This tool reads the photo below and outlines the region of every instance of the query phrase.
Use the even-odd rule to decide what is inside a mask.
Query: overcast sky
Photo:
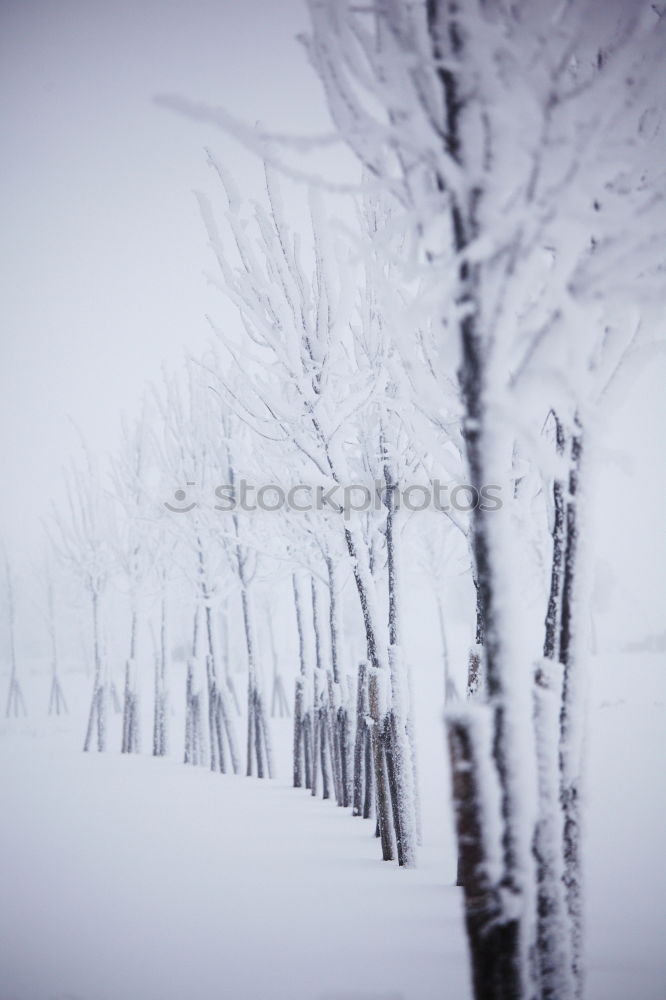
[[[301,0],[170,0],[0,0],[0,112],[3,140],[0,230],[2,363],[0,367],[0,447],[3,455],[0,526],[10,551],[22,561],[36,551],[41,519],[60,487],[61,469],[78,444],[71,421],[81,427],[96,453],[114,449],[121,411],[136,411],[146,383],[158,377],[162,362],[173,368],[188,350],[197,354],[209,337],[205,314],[233,321],[218,293],[207,286],[203,273],[211,262],[191,189],[216,190],[202,150],[208,143],[248,190],[258,186],[258,164],[231,139],[155,106],[154,96],[167,93],[224,106],[249,123],[259,120],[273,128],[310,134],[329,127],[322,94],[295,34],[308,26]],[[595,515],[606,578],[623,578],[614,598],[630,603],[636,633],[663,628],[664,551],[662,506],[665,489],[663,451],[665,366],[657,363],[641,379],[625,409],[608,424],[606,445],[614,450],[598,485],[605,500]]]
[[[202,272],[210,265],[205,236],[191,189],[216,190],[202,147],[210,142],[230,170],[251,186],[259,176],[257,164],[234,141],[155,106],[154,95],[171,93],[226,106],[250,123],[260,119],[280,129],[321,130],[327,121],[317,84],[295,35],[307,26],[305,8],[297,1],[120,0],[2,0],[0,7],[0,111],[3,139],[0,248],[3,292],[0,301],[2,360],[0,379],[1,441],[4,486],[0,494],[0,518],[12,552],[27,551],[69,454],[78,446],[70,419],[80,426],[96,452],[113,448],[122,410],[135,411],[146,382],[159,376],[161,362],[174,367],[187,349],[196,352],[210,336],[204,313],[224,314],[221,296],[208,288]]]

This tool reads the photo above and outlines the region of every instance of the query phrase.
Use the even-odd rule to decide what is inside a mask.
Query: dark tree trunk
[[[551,571],[550,590],[546,616],[543,656],[553,660],[559,660],[562,589],[562,574],[564,555],[566,526],[565,521],[565,485],[560,477],[556,476],[553,483],[553,518],[552,537],[553,545]],[[565,436],[561,421],[554,415],[556,431],[556,450],[559,457],[563,456],[565,445]]]
[[[326,556],[329,596],[329,618],[331,653],[332,684],[329,679],[329,710],[331,726],[330,739],[333,752],[333,767],[337,801],[340,806],[349,806],[349,788],[347,778],[348,769],[346,732],[348,727],[348,713],[346,704],[335,705],[335,691],[339,692],[340,698],[345,699],[341,683],[337,594],[337,586],[334,562],[331,557]]]
[[[490,880],[487,870],[488,860],[484,846],[486,836],[484,815],[490,799],[484,786],[483,768],[490,764],[489,744],[487,761],[478,756],[480,741],[467,715],[459,714],[447,716],[447,724],[456,826],[459,849],[459,865],[462,870],[465,900],[465,919],[469,942],[475,1000],[515,1000],[524,996],[519,968],[516,959],[519,946],[519,923],[516,917],[509,919],[504,915],[499,887]],[[493,738],[489,731],[487,743]]]
[[[193,722],[193,703],[194,693],[193,686],[194,682],[193,677],[193,665],[190,659],[187,663],[186,686],[186,703],[185,728],[184,764],[194,764],[194,750],[193,745],[194,741]]]
[[[311,793],[314,798],[318,793],[318,775],[319,771],[318,762],[320,754],[320,732],[318,703],[319,699],[318,686],[318,675],[315,670],[313,681],[314,693],[312,715],[312,760]]]
[[[582,428],[577,415],[571,443],[571,461],[566,509],[566,541],[563,570],[559,656],[564,671],[560,720],[560,796],[564,817],[564,878],[568,911],[571,923],[571,940],[572,968],[578,998],[582,995],[582,892],[580,846],[580,812],[579,793],[580,771],[580,749],[577,745],[576,730],[580,723],[577,717],[580,710],[579,695],[580,679],[577,675],[574,654],[575,605],[578,538],[578,493],[582,448]]]
[[[326,684],[323,654],[323,640],[319,596],[315,578],[311,576],[310,583],[312,624],[315,644],[315,665],[313,673],[313,706],[312,710],[314,738],[312,760],[312,794],[316,796],[318,789],[318,771],[321,770],[323,797],[329,798],[329,776],[327,772],[327,759],[325,751],[326,739],[327,688]]]
[[[313,781],[312,752],[313,741],[312,722],[312,714],[309,710],[304,713],[302,731],[303,731],[304,773],[305,785],[306,789],[312,789]]]
[[[327,738],[330,752],[332,776],[336,801],[339,806],[343,806],[345,802],[343,787],[341,750],[340,743],[340,731],[338,723],[339,712],[343,711],[342,707],[336,708],[333,676],[328,671],[327,676],[327,696],[328,700],[326,708]]]
[[[347,808],[351,803],[349,768],[350,759],[349,742],[349,714],[347,710],[344,706],[340,706],[338,710],[337,719],[337,730],[339,742],[339,748],[341,764],[342,805]]]
[[[321,768],[322,774],[322,798],[327,800],[330,796],[330,787],[331,781],[329,764],[331,755],[328,734],[327,713],[325,707],[320,707],[319,711],[320,745]]]
[[[369,674],[369,705],[372,722],[372,746],[377,806],[377,814],[382,850],[383,860],[393,860],[393,847],[391,831],[389,793],[385,766],[383,732],[383,720],[380,709],[379,689],[377,671],[371,667]]]
[[[506,636],[502,633],[500,609],[503,600],[501,572],[493,544],[493,513],[476,506],[471,513],[473,558],[478,605],[477,639],[483,642],[483,682],[492,715],[492,736],[487,750],[497,775],[501,804],[501,874],[496,884],[478,876],[478,863],[484,852],[483,838],[490,832],[485,829],[476,779],[486,763],[481,757],[474,729],[450,723],[449,736],[458,806],[458,843],[465,894],[467,924],[476,1000],[520,1000],[529,995],[528,974],[522,957],[528,951],[523,936],[529,928],[528,920],[513,915],[525,910],[524,858],[521,853],[517,782],[511,766],[515,750],[513,706],[507,696],[507,675],[512,665],[506,662]],[[467,259],[465,251],[479,235],[480,188],[471,187],[450,197],[450,219],[453,249],[459,258],[456,302],[461,314],[458,331],[462,359],[458,375],[464,409],[463,432],[470,485],[481,495],[483,485],[494,482],[491,465],[495,447],[487,407],[487,375],[488,353],[481,322],[482,276],[480,265]],[[465,173],[467,149],[463,119],[466,108],[461,82],[451,62],[464,66],[467,39],[460,21],[460,6],[439,0],[428,0],[426,11],[432,54],[438,64],[444,114],[442,131],[444,149]],[[469,774],[462,769],[469,764]]]
[[[308,753],[307,736],[304,715],[305,681],[306,669],[305,644],[303,626],[303,617],[299,590],[296,575],[292,574],[292,588],[298,640],[299,658],[299,676],[296,681],[295,690],[294,713],[293,766],[293,781],[294,787],[302,787],[304,777],[303,772],[303,756]],[[310,787],[310,781],[306,778],[306,787]]]
[[[303,786],[303,723],[302,719],[303,705],[303,677],[297,677],[295,684],[294,715],[293,744],[293,786],[299,788]]]
[[[371,817],[374,798],[374,779],[372,755],[372,743],[370,730],[366,724],[364,739],[364,761],[365,787],[363,805],[363,818],[367,819]]]
[[[395,750],[396,744],[393,712],[389,712],[384,719],[382,736],[391,802],[395,840],[398,862],[401,866],[405,864],[405,853],[403,839],[398,781],[398,769],[396,765],[396,755]]]
[[[479,694],[481,683],[481,655],[480,648],[470,649],[468,661],[467,694],[467,699],[473,699]]]

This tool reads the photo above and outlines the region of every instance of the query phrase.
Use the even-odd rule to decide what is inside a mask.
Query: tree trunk
[[[512,603],[511,559],[505,559],[505,512],[483,510],[479,504],[472,511],[472,539],[478,607],[477,638],[483,641],[483,682],[493,717],[492,756],[499,783],[501,799],[501,824],[496,834],[501,840],[502,861],[496,884],[480,883],[473,889],[464,873],[467,922],[475,980],[476,999],[492,995],[496,1000],[528,998],[532,995],[531,970],[526,959],[531,947],[532,923],[528,916],[533,904],[529,866],[530,850],[521,821],[520,734],[530,722],[526,707],[516,698],[518,687],[514,678],[518,665],[512,662],[510,621],[506,609]],[[478,233],[479,190],[472,189],[452,200],[451,221],[455,250],[462,258],[458,274],[458,305],[463,315],[458,325],[462,357],[459,378],[464,406],[464,435],[469,481],[480,497],[484,484],[503,482],[507,460],[504,453],[508,438],[493,416],[488,414],[488,347],[481,335],[481,274],[479,265],[466,261],[464,251]],[[483,767],[479,749],[473,746],[475,729],[466,735],[459,731],[451,742],[453,749],[470,757],[475,767]],[[487,949],[495,947],[501,939],[491,978],[493,994],[489,994],[478,972],[488,962]],[[449,99],[458,102],[455,79],[450,75],[445,86]],[[478,908],[494,921],[492,930],[485,915],[481,920],[482,934],[476,931]],[[480,813],[471,836],[486,835]],[[436,28],[430,24],[435,53],[441,22]],[[459,144],[458,123],[449,123]],[[477,899],[477,891],[487,895],[486,901]],[[460,853],[464,846],[459,838]]]
[[[334,774],[336,786],[336,797],[338,805],[346,807],[350,804],[349,784],[348,779],[349,763],[347,758],[348,748],[347,734],[348,728],[348,710],[341,681],[342,676],[340,666],[340,646],[339,639],[340,631],[337,592],[337,575],[333,559],[327,554],[326,561],[329,596],[329,619],[331,654],[332,684],[329,683],[329,697],[331,724],[331,736],[334,760]],[[335,704],[335,692],[339,692],[340,704]]]
[[[552,539],[553,543],[549,599],[546,616],[543,655],[546,659],[559,660],[562,590],[562,574],[566,533],[565,516],[565,485],[560,477],[556,476],[553,483],[553,516]],[[565,440],[564,430],[560,420],[554,415],[556,430],[556,450],[559,457],[564,454]]]
[[[307,753],[305,717],[304,709],[306,665],[302,610],[299,590],[296,575],[292,574],[291,580],[298,640],[299,656],[299,676],[296,681],[295,690],[294,718],[293,763],[293,781],[294,787],[302,787],[303,781],[303,755]],[[310,782],[306,777],[306,787],[310,787]]]
[[[224,609],[220,622],[222,641],[221,659],[222,663],[222,669],[224,680],[224,685],[232,701],[234,710],[236,715],[241,715],[241,709],[233,677],[230,668],[229,641],[229,619],[228,614],[227,601],[225,600],[224,605]],[[225,704],[225,710],[228,710],[228,705]]]
[[[255,649],[253,625],[246,586],[242,578],[241,583],[241,599],[248,663],[248,720],[247,743],[247,762],[246,773],[248,777],[253,775],[253,755],[257,770],[257,777],[261,778],[265,776],[266,763],[264,757],[264,747],[263,742],[265,731],[263,719],[263,708],[256,675]]]
[[[136,610],[133,605],[131,615],[129,657],[126,661],[123,696],[123,711],[122,730],[121,753],[131,753],[137,751],[136,729],[137,715],[136,710],[135,669],[136,647],[137,617]]]
[[[383,860],[393,860],[393,846],[391,833],[389,795],[387,778],[385,766],[383,733],[384,717],[383,706],[380,699],[378,671],[374,668],[370,668],[369,675],[369,707],[372,720],[372,745],[377,805],[377,812]]]
[[[320,749],[322,780],[322,798],[327,800],[330,796],[331,775],[330,766],[331,755],[330,752],[330,746],[328,738],[329,732],[326,707],[321,706],[318,711],[320,734],[320,739],[319,743]]]
[[[519,917],[505,914],[499,885],[490,873],[501,860],[495,850],[499,845],[493,842],[495,827],[500,824],[501,794],[492,765],[491,745],[494,738],[494,719],[485,707],[477,706],[447,715],[447,728],[452,774],[452,784],[460,866],[463,873],[466,929],[469,941],[472,977],[475,1000],[514,1000],[524,996],[519,965],[516,961],[520,938]]]
[[[370,727],[365,726],[364,747],[364,762],[365,784],[363,807],[363,819],[371,818],[372,814],[373,804],[375,800],[374,789],[374,779],[372,755],[372,740]]]
[[[59,678],[59,668],[53,588],[51,573],[47,565],[47,591],[52,660],[52,678],[48,709],[49,715],[54,714],[58,716],[62,713],[67,714],[68,708]],[[14,643],[12,635],[12,663],[14,654]]]
[[[534,720],[537,761],[538,787],[538,809],[534,835],[533,848],[537,869],[537,914],[536,953],[539,988],[539,1000],[572,1000],[575,995],[575,985],[572,972],[571,937],[564,882],[563,829],[559,793],[558,744],[562,683],[563,675],[561,665],[544,659],[536,668],[534,682]]]
[[[99,615],[99,595],[96,589],[91,589],[91,602],[93,633],[94,670],[93,687],[86,734],[83,748],[86,753],[91,749],[94,732],[97,728],[97,750],[102,753],[106,747],[106,688],[101,655],[101,645]]]
[[[194,759],[193,701],[194,693],[193,689],[194,683],[194,672],[192,660],[188,659],[187,663],[186,686],[185,740],[184,743],[184,764],[194,764]]]
[[[211,769],[226,773],[225,736],[231,760],[233,773],[238,773],[239,763],[235,737],[227,704],[225,689],[220,687],[218,679],[215,643],[213,628],[212,610],[208,602],[205,609],[206,632],[208,645],[207,668],[209,699],[209,729],[211,745]]]
[[[576,414],[574,431],[571,441],[571,461],[568,496],[566,507],[566,541],[563,572],[559,650],[563,671],[562,701],[560,715],[560,798],[564,815],[564,878],[568,911],[571,924],[571,946],[572,968],[576,988],[575,997],[581,997],[583,988],[582,949],[582,886],[580,848],[580,806],[579,797],[582,748],[582,721],[581,717],[584,685],[580,663],[575,659],[576,598],[578,578],[577,558],[579,538],[578,491],[582,454],[582,427]]]
[[[345,535],[347,550],[350,558],[361,609],[364,626],[368,658],[369,692],[369,707],[373,722],[370,744],[371,748],[366,757],[367,762],[374,761],[374,780],[377,805],[377,818],[380,828],[383,856],[385,860],[392,860],[392,851],[387,780],[383,757],[383,751],[381,737],[382,721],[379,716],[378,683],[378,672],[383,671],[385,675],[388,670],[388,663],[380,660],[378,629],[368,580],[369,568],[361,562],[361,554],[351,530],[346,526]],[[370,816],[370,806],[367,800],[364,809],[364,816]],[[373,715],[373,690],[375,695],[374,707],[378,715]],[[366,784],[366,801],[368,797],[369,780]]]
[[[313,742],[312,721],[312,712],[309,710],[304,712],[303,721],[303,739],[304,761],[304,771],[305,785],[306,789],[311,789],[313,784],[312,749]]]
[[[444,698],[445,706],[447,706],[456,700],[456,692],[454,684],[450,674],[449,654],[444,615],[444,611],[442,602],[441,595],[437,592],[436,599],[442,656],[442,663],[444,682]]]
[[[411,740],[409,719],[411,710],[407,703],[409,695],[405,679],[405,669],[399,647],[392,646],[389,651],[393,705],[388,715],[389,725],[386,731],[391,746],[391,764],[395,774],[394,785],[394,814],[400,818],[395,824],[396,838],[400,835],[399,864],[413,867],[416,861],[416,812],[415,765]]]
[[[154,695],[153,744],[153,756],[165,756],[167,752],[167,700],[166,673],[167,651],[166,616],[166,597],[163,592],[160,605],[160,622],[159,645],[155,660]],[[163,576],[162,587],[166,585],[165,577]]]
[[[293,787],[300,788],[303,784],[303,722],[302,718],[303,706],[303,678],[299,676],[296,680],[295,685],[294,714],[293,743]]]
[[[317,675],[315,671],[313,679],[314,696],[313,700],[312,719],[312,761],[311,792],[312,796],[316,797],[318,790],[318,761],[320,753],[319,743],[320,741],[320,728],[318,718],[318,690]]]
[[[395,833],[399,865],[415,865],[416,855],[416,819],[414,778],[415,774],[413,748],[410,742],[409,718],[411,711],[408,686],[405,682],[405,667],[399,648],[399,611],[400,607],[399,542],[396,521],[398,514],[395,501],[395,493],[398,484],[385,450],[384,466],[386,521],[386,547],[387,553],[389,662],[391,689],[391,706],[384,731],[387,750],[387,762],[393,808]]]

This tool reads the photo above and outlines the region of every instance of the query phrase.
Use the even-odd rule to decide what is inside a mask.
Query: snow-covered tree
[[[202,496],[208,487],[212,492],[219,469],[217,462],[216,442],[212,439],[210,402],[198,376],[198,369],[192,364],[188,366],[184,386],[174,377],[165,380],[164,392],[155,395],[161,422],[161,433],[156,446],[164,485],[177,501],[171,507],[172,512],[163,518],[163,529],[171,528],[170,560],[176,562],[194,597],[192,655],[189,662],[186,692],[186,736],[185,757],[188,762],[199,763],[204,753],[200,734],[201,702],[199,687],[199,665],[202,648],[206,675],[209,762],[212,771],[226,772],[228,752],[234,774],[239,770],[239,758],[229,699],[229,687],[219,675],[220,666],[215,624],[215,612],[228,584],[225,552],[210,528],[210,513],[198,501],[188,502],[194,485]],[[156,706],[163,697],[162,666],[163,654],[160,654],[156,677]],[[164,563],[161,588],[161,622],[164,622],[166,576]],[[158,648],[165,650],[166,642],[163,637]]]
[[[578,604],[583,575],[577,570],[576,541],[580,533],[579,482],[589,391],[616,303],[649,295],[657,275],[656,252],[663,235],[663,216],[653,214],[663,197],[663,162],[655,154],[655,121],[664,113],[658,73],[665,20],[656,6],[572,2],[555,9],[545,2],[506,5],[435,0],[419,6],[384,0],[361,7],[348,0],[311,0],[312,29],[306,43],[342,139],[354,150],[367,172],[398,205],[435,303],[440,353],[448,376],[456,372],[462,402],[464,450],[470,485],[500,484],[505,502],[499,512],[476,507],[472,515],[472,545],[478,598],[485,703],[454,711],[448,718],[460,843],[468,862],[464,891],[476,997],[569,996],[580,995],[580,801],[582,669]],[[572,960],[553,963],[543,938],[562,932],[557,914],[552,920],[531,859],[533,818],[525,788],[536,782],[529,661],[537,658],[521,624],[520,508],[518,498],[519,463],[540,463],[539,430],[552,409],[560,422],[567,464],[563,551],[559,623],[559,656],[563,670],[559,735],[537,733],[537,744],[559,759],[559,792],[539,800],[563,804],[563,832],[559,832]],[[616,344],[629,345],[631,326],[614,332]],[[539,781],[558,772],[544,766],[539,753]],[[538,726],[552,724],[553,714],[538,710]]]
[[[74,462],[65,470],[66,506],[62,511],[54,509],[53,515],[55,523],[54,544],[64,564],[82,585],[90,602],[93,643],[93,661],[94,667],[92,695],[83,749],[88,752],[92,747],[95,733],[97,751],[105,751],[107,742],[107,704],[110,682],[108,662],[104,648],[101,615],[102,600],[112,568],[112,554],[109,542],[112,532],[112,515],[109,498],[103,487],[98,467],[88,449],[83,445],[81,461],[78,465]]]
[[[311,194],[312,238],[310,242],[311,267],[305,268],[302,243],[287,224],[275,177],[266,169],[267,210],[257,205],[250,229],[245,219],[242,202],[219,163],[209,153],[209,159],[223,183],[227,198],[226,221],[233,248],[229,250],[208,200],[200,196],[202,212],[222,276],[222,288],[238,308],[247,335],[244,343],[218,330],[242,388],[240,394],[227,385],[227,395],[259,438],[272,440],[290,455],[290,468],[306,472],[319,490],[332,490],[357,482],[359,448],[347,440],[357,434],[358,423],[368,415],[369,398],[394,391],[388,373],[380,381],[372,363],[358,364],[363,349],[354,344],[354,332],[348,328],[347,286],[352,273],[340,264],[317,198]],[[387,602],[380,596],[370,565],[371,540],[364,537],[362,526],[339,501],[332,503],[329,520],[351,566],[365,629],[376,792],[383,856],[392,859],[395,845],[400,863],[413,864],[415,849],[414,793],[403,664],[397,643],[398,627],[393,497],[396,486],[389,413],[375,406],[372,416],[377,432],[384,513],[382,524],[387,554]],[[358,322],[367,331],[375,322],[369,290]],[[323,551],[328,572],[336,565]],[[344,708],[340,716],[342,731],[348,725]],[[329,597],[336,597],[336,583],[329,587]],[[313,766],[321,747],[319,743],[313,752]],[[322,538],[328,530],[322,517]],[[380,609],[387,603],[386,618]],[[335,703],[328,708],[337,714]]]
[[[5,567],[7,620],[9,636],[10,658],[10,679],[5,713],[6,717],[23,715],[27,715],[27,710],[19,677],[17,671],[16,642],[15,603],[15,592],[14,579],[7,554],[3,552]]]
[[[121,510],[115,520],[116,531],[112,541],[114,554],[121,578],[121,586],[127,593],[130,612],[130,627],[125,670],[121,753],[139,752],[140,746],[138,678],[138,645],[141,601],[148,577],[159,558],[160,543],[150,519],[155,509],[148,488],[149,439],[147,410],[144,404],[140,417],[134,426],[124,420],[120,445],[111,463],[111,490]],[[157,712],[154,746],[158,747],[164,740],[159,738],[161,712]]]
[[[68,708],[60,678],[58,646],[57,621],[53,576],[50,560],[46,559],[45,572],[47,595],[47,616],[51,650],[51,682],[48,711],[50,715],[68,714]]]

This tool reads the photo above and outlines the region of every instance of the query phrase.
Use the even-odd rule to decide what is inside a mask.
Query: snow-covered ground
[[[666,995],[666,869],[662,860],[666,838],[666,785],[662,772],[666,752],[665,653],[623,653],[613,657],[599,656],[594,665],[592,689],[587,790],[588,801],[585,854],[587,889],[587,937],[589,976],[590,1000],[612,1000],[631,997],[635,1000],[658,1000]]]
[[[447,802],[448,784],[440,720],[441,700],[435,683],[415,671],[422,778],[424,842],[417,871],[404,871],[381,861],[371,824],[289,786],[290,720],[274,720],[278,778],[272,782],[218,775],[179,764],[179,721],[175,719],[172,759],[85,754],[80,750],[88,682],[82,674],[64,674],[64,687],[75,711],[58,719],[46,717],[47,677],[25,677],[28,719],[3,721],[0,730],[0,890],[0,1000],[265,1000],[465,1000],[470,996],[460,893],[453,885],[455,862]],[[626,653],[595,660],[591,698],[586,859],[587,885],[588,997],[593,1000],[660,1000],[666,985],[663,842],[665,809],[661,766],[664,750],[663,653]]]
[[[3,1000],[171,1000],[220,998],[355,998],[440,997],[445,982],[448,997],[464,997],[468,993],[460,902],[446,871],[447,859],[430,844],[419,871],[407,872],[381,862],[370,822],[351,818],[341,809],[288,787],[288,762],[281,753],[280,779],[270,782],[218,775],[169,760],[80,753],[80,735],[63,722],[34,722],[4,728],[1,798],[3,807],[0,949]],[[281,751],[289,744],[289,720],[275,724]]]

